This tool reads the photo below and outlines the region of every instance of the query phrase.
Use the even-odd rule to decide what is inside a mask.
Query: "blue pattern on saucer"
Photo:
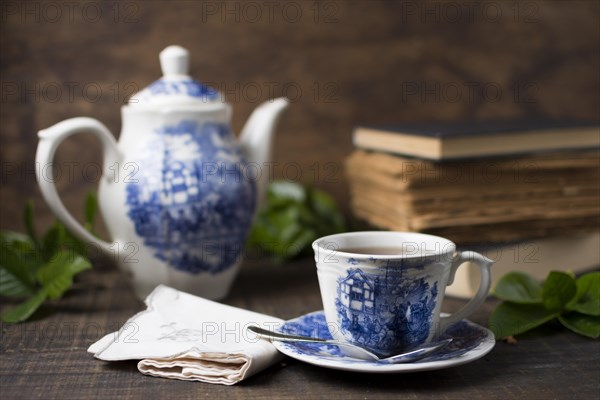
[[[438,352],[411,364],[418,364],[455,359],[475,349],[490,335],[488,330],[467,320],[463,320],[448,328],[441,339],[452,338],[452,342]],[[361,360],[345,355],[338,346],[315,343],[296,343],[286,342],[280,344],[290,352],[300,356],[307,356],[316,359],[330,360],[334,357],[338,362],[350,364],[389,365],[385,363]],[[328,339],[332,339],[323,311],[317,311],[286,322],[278,329],[281,333]]]

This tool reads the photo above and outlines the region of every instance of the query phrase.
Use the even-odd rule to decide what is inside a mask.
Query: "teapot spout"
[[[240,136],[240,144],[243,151],[248,162],[253,164],[260,169],[261,175],[257,180],[257,204],[259,208],[262,203],[268,182],[267,166],[266,163],[270,161],[273,134],[275,126],[281,113],[288,106],[288,99],[282,97],[264,103],[257,107],[251,115],[245,125]]]

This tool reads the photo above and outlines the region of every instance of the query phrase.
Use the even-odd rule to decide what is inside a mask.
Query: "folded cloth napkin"
[[[282,358],[279,352],[267,341],[261,339],[245,328],[254,325],[273,330],[282,324],[282,320],[269,316],[221,304],[201,298],[161,285],[156,288],[146,299],[147,310],[140,312],[128,320],[119,331],[107,335],[89,347],[88,352],[102,360],[111,361],[137,359],[139,371],[145,374],[160,377],[185,380],[191,380],[228,385],[232,385],[268,367]]]

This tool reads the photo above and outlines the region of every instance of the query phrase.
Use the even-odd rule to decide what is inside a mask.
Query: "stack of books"
[[[502,257],[495,257],[497,275],[512,269],[534,252],[531,274],[542,276],[550,269],[578,269],[600,266],[600,236],[598,232],[600,225],[600,128],[598,123],[533,122],[529,121],[487,122],[467,124],[426,124],[387,128],[358,127],[354,133],[354,143],[357,148],[347,159],[346,169],[351,191],[351,207],[355,215],[376,227],[390,230],[424,232],[446,237],[465,247],[477,246],[485,254],[498,254],[500,247],[507,249]],[[550,251],[564,243],[563,259],[551,258],[557,262],[544,263]],[[574,243],[587,245],[578,247],[575,255]],[[523,247],[532,246],[529,252]],[[554,265],[562,262],[569,265]]]

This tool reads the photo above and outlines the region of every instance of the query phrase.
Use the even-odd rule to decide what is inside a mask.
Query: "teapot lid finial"
[[[159,55],[162,72],[164,76],[175,75],[188,75],[189,63],[189,52],[183,47],[175,45],[171,45],[162,50]]]
[[[224,102],[219,92],[193,79],[188,75],[189,67],[189,51],[181,46],[171,45],[162,50],[159,56],[163,77],[159,79],[130,98],[129,105],[137,107],[141,106],[148,107],[162,107],[166,105],[173,107],[181,106],[200,105],[222,103]]]

